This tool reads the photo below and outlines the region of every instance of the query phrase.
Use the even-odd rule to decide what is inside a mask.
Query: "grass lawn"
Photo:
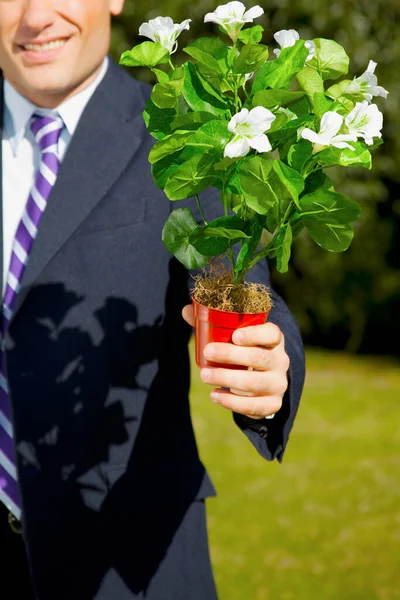
[[[197,367],[193,369],[192,394],[192,410],[201,456],[218,490],[218,498],[208,500],[209,530],[213,566],[221,600],[331,600],[390,600],[400,597],[400,363],[375,357],[351,357],[344,354],[310,350],[307,354],[307,376],[305,392],[283,463],[266,463],[234,425],[231,415],[209,401],[209,388],[199,380]]]

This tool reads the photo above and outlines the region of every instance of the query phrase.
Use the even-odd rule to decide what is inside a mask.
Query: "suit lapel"
[[[21,288],[16,300],[13,312],[14,317],[22,305],[34,282],[48,263],[108,191],[119,177],[140,146],[144,129],[141,113],[144,103],[139,84],[133,80],[128,82],[130,90],[127,90],[127,75],[121,71],[111,62],[107,74],[87,105],[72,139],[45,211],[41,219],[38,232],[22,281]],[[134,95],[137,99],[136,105],[132,110],[132,85],[138,87]]]

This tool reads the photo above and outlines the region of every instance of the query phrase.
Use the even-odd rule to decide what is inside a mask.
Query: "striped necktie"
[[[60,117],[39,116],[35,114],[32,118],[30,127],[40,152],[40,164],[21,219],[16,232],[14,240],[3,300],[2,330],[5,335],[12,313],[12,309],[38,228],[41,217],[45,209],[60,167],[60,163],[57,152],[59,138],[64,125]],[[13,432],[7,382],[5,374],[3,346],[0,353],[0,499],[16,518],[20,519],[21,513],[19,493],[17,483],[16,458],[13,437]]]

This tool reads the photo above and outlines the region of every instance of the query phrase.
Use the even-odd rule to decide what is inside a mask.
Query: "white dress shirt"
[[[3,290],[4,291],[12,250],[13,243],[16,231],[24,210],[40,161],[40,152],[29,127],[30,119],[34,113],[45,115],[59,115],[62,119],[65,126],[61,134],[58,146],[58,155],[61,162],[64,157],[68,146],[82,114],[93,93],[106,74],[108,66],[108,58],[106,58],[99,73],[94,82],[81,92],[73,96],[61,104],[56,109],[50,110],[37,107],[16,91],[8,81],[4,81],[4,104],[2,150],[3,222]]]

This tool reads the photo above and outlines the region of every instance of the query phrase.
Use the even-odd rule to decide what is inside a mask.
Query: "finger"
[[[219,368],[203,368],[200,373],[202,381],[211,385],[230,389],[233,388],[242,392],[249,392],[255,395],[279,395],[283,396],[287,388],[287,378],[286,373],[274,371],[249,371]]]
[[[193,327],[195,322],[194,317],[192,304],[191,306],[190,304],[185,306],[182,310],[182,316],[187,323]]]
[[[257,347],[251,348],[238,346],[228,343],[209,343],[204,350],[204,355],[206,359],[213,362],[244,366],[260,370],[269,370],[275,365],[275,356],[268,348]]]
[[[211,398],[213,402],[231,411],[256,419],[261,419],[274,414],[279,411],[282,406],[282,398],[279,396],[268,396],[244,397],[233,394],[228,391],[219,389],[216,389],[211,392]]]
[[[241,328],[234,331],[232,338],[233,343],[242,346],[257,346],[274,347],[280,344],[283,340],[283,335],[279,327],[272,323],[267,323],[265,324]]]

